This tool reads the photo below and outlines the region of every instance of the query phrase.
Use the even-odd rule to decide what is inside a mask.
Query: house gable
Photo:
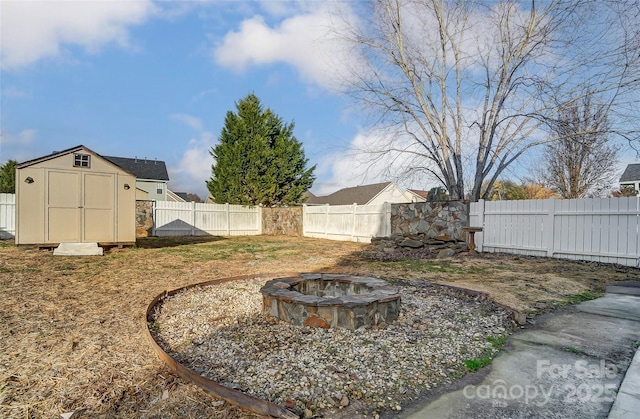
[[[379,194],[384,189],[392,182],[382,183],[345,188],[339,190],[327,196],[316,196],[308,198],[307,203],[312,204],[347,205],[350,205],[354,203],[361,205],[365,205]]]
[[[406,195],[410,202],[426,202],[427,200],[428,195],[428,191],[416,190],[411,189],[407,189],[405,192],[405,197]]]
[[[410,202],[402,191],[395,183],[389,182],[378,194],[368,201],[366,205],[374,205],[381,204],[385,202],[395,203],[406,202]]]
[[[637,194],[640,194],[640,162],[635,164],[629,164],[626,168],[621,177],[619,183],[621,187],[630,186],[634,188]]]
[[[379,204],[385,202],[408,202],[404,193],[392,182],[381,183],[345,188],[326,196],[308,196],[307,204],[350,205],[354,203],[358,205],[366,205]]]
[[[190,200],[186,199],[186,193],[177,193],[170,190],[167,190],[167,201],[174,202],[190,202]]]

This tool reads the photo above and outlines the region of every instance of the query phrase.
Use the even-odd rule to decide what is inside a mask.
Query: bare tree
[[[565,105],[561,108],[556,119],[550,121],[550,136],[557,139],[545,145],[542,160],[542,178],[547,187],[557,192],[562,198],[571,199],[583,198],[589,196],[598,196],[615,182],[615,172],[618,161],[619,146],[611,143],[609,138],[610,124],[606,105],[592,103],[592,96],[585,96],[579,102]]]
[[[546,121],[558,119],[558,106],[595,94],[606,99],[610,114],[618,117],[617,122],[630,113],[638,99],[634,89],[639,85],[640,5],[637,0],[604,2],[593,0],[500,1],[444,0],[378,0],[364,3],[360,21],[345,36],[360,56],[346,81],[349,90],[374,117],[372,124],[386,129],[382,140],[369,143],[365,148],[372,161],[385,156],[404,156],[405,175],[418,171],[428,173],[445,186],[452,199],[461,199],[467,191],[471,199],[487,198],[496,181],[511,164],[533,147],[559,139],[543,136]],[[609,131],[632,141],[638,139],[634,127],[620,123]]]
[[[637,191],[631,186],[623,186],[618,189],[611,192],[611,197],[632,197],[637,196]]]

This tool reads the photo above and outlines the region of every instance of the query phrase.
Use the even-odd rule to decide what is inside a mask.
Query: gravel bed
[[[340,329],[324,329],[294,326],[262,313],[262,297],[258,290],[269,278],[265,277],[203,287],[192,288],[167,298],[155,309],[154,320],[149,326],[157,342],[174,358],[197,373],[224,385],[288,407],[300,415],[308,417],[332,411],[332,417],[343,408],[347,411],[370,414],[374,417],[387,409],[398,410],[421,393],[465,374],[464,360],[495,355],[496,350],[486,337],[507,335],[511,324],[507,311],[487,301],[481,301],[458,292],[419,281],[397,282],[401,290],[401,314],[396,323],[352,331]]]

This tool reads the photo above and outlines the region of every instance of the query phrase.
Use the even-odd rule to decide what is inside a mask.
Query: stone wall
[[[422,235],[427,239],[466,240],[461,228],[468,226],[469,212],[469,201],[443,201],[439,202],[422,202],[391,205],[391,236],[407,236]]]
[[[262,234],[269,235],[302,236],[303,232],[303,211],[302,207],[271,208],[263,207],[262,210]]]
[[[152,228],[154,223],[153,220],[153,201],[148,201],[136,200],[136,237],[148,237],[151,233]]]
[[[377,257],[383,260],[397,260],[409,257],[430,258],[437,258],[450,257],[468,250],[462,228],[468,226],[469,203],[465,201],[445,201],[441,202],[428,202],[397,204],[391,204],[391,236],[375,238],[371,242],[378,251]]]

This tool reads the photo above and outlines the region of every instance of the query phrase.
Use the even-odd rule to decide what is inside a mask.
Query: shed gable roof
[[[379,194],[393,182],[384,182],[381,183],[352,187],[341,189],[327,196],[309,197],[306,203],[310,204],[348,205],[355,203],[359,205],[365,205],[375,198]]]
[[[164,181],[169,181],[169,178],[165,163],[164,161],[132,158],[127,158],[111,156],[102,156],[106,159],[130,172],[139,179],[157,180]]]
[[[38,163],[56,158],[60,156],[80,151],[89,152],[93,154],[98,155],[98,153],[96,153],[86,147],[82,145],[79,145],[74,147],[60,151],[55,151],[47,155],[43,156],[17,164],[15,168],[21,168],[33,165]]]
[[[634,164],[628,164],[620,179],[620,182],[632,182],[640,180],[640,163]]]
[[[43,162],[57,158],[68,154],[81,152],[82,153],[91,154],[105,160],[111,164],[115,165],[120,169],[134,176],[136,175],[126,168],[121,166],[105,157],[82,145],[79,145],[74,147],[60,151],[55,151],[50,154],[20,163],[16,165],[16,169],[20,169],[34,165]]]

